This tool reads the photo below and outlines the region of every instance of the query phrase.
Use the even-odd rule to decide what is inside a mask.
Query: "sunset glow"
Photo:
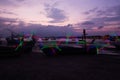
[[[32,30],[37,30],[40,28],[42,31],[41,26],[43,28],[47,26],[47,27],[51,26],[56,27],[63,27],[58,29],[58,32],[61,32],[62,29],[64,29],[64,26],[70,33],[70,30],[73,30],[73,34],[75,32],[82,32],[79,30],[83,29],[87,29],[91,30],[92,29],[96,29],[96,31],[101,29],[101,31],[106,30],[106,31],[113,30],[117,30],[118,33],[120,30],[120,8],[119,10],[120,4],[120,0],[1,0],[0,3],[0,30],[4,30],[4,28],[9,28],[14,27],[15,30],[17,26],[17,28],[21,31],[23,31],[20,29],[24,29],[25,25],[26,26]],[[48,32],[52,33],[54,28],[49,31]],[[70,27],[68,30],[66,27]],[[43,34],[42,32],[40,33]],[[116,29],[113,29],[114,28]],[[44,30],[43,31],[44,33]]]

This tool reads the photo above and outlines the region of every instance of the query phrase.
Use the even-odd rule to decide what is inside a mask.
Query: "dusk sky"
[[[59,36],[67,34],[65,33],[70,33],[78,36],[82,29],[84,29],[91,30],[87,32],[91,32],[91,35],[98,31],[99,31],[99,34],[103,34],[103,32],[116,32],[117,35],[120,35],[120,0],[0,0],[0,33],[1,35],[5,33],[6,29],[10,29],[17,32],[26,32],[24,33],[34,32],[38,33],[41,36]]]

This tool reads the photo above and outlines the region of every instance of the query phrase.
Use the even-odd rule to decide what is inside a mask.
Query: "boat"
[[[16,50],[16,46],[13,45],[9,46],[0,45],[0,56],[19,56],[21,54],[22,50],[20,49]]]
[[[67,42],[67,44],[64,40],[64,43],[62,40],[62,43],[58,44],[60,43],[56,44],[58,43],[48,42],[50,41],[46,42],[42,42],[44,43],[41,42],[39,45],[39,47],[43,52],[44,53],[48,56],[59,55],[78,55],[82,54],[85,55],[83,54],[87,55],[85,54],[89,55],[93,55],[97,54],[97,49],[96,45],[92,44],[76,44],[76,42]],[[84,40],[83,42],[85,43]]]
[[[96,46],[92,44],[95,40],[94,41],[93,39],[91,44],[87,44],[86,37],[87,34],[86,33],[85,28],[83,31],[83,39],[79,41],[83,42],[79,44],[76,44],[76,41],[71,41],[69,40],[60,42],[57,44],[55,44],[55,43],[51,41],[52,42],[47,41],[49,42],[44,42],[44,40],[42,44],[42,41],[39,46],[40,48],[43,52],[44,53],[48,56],[61,55],[67,55],[65,54],[70,55],[83,54],[87,55],[85,54],[90,55],[96,55],[97,54],[97,50]]]
[[[8,56],[6,55],[13,56],[17,56],[28,53],[32,52],[32,49],[35,43],[35,39],[33,38],[30,39],[32,40],[28,40],[23,37],[25,36],[13,36],[13,34],[9,37],[8,37],[4,40],[6,43],[7,44],[3,44],[1,40],[0,43],[0,56]]]
[[[115,46],[117,50],[120,50],[120,40],[118,41],[111,42],[111,44]]]

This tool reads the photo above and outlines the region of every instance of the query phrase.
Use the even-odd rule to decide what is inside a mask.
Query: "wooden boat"
[[[120,41],[115,41],[110,43],[115,46],[117,50],[120,50]]]
[[[33,47],[35,43],[34,41],[24,41],[14,40],[8,39],[7,41],[7,45],[0,45],[0,56],[7,56],[5,55],[14,56],[18,56],[24,53],[30,53],[31,52]]]
[[[19,48],[17,51],[16,48],[18,46],[13,45],[9,46],[4,45],[0,45],[0,56],[17,56],[21,54],[22,52],[23,51]]]
[[[97,48],[93,45],[88,45],[86,46],[82,44],[81,45],[71,44],[60,44],[62,45],[54,46],[49,46],[48,48],[48,46],[40,49],[48,56],[59,55],[74,55],[85,54],[90,55],[97,54]]]
[[[32,39],[28,41],[23,40],[25,39],[24,35],[21,36],[21,35],[9,29],[6,29],[11,32],[11,36],[10,36],[6,38],[6,42],[7,44],[6,45],[2,44],[1,43],[0,41],[0,55],[21,55],[23,53],[30,53],[31,52],[33,47],[35,43],[35,40],[34,35],[30,36],[28,36]]]

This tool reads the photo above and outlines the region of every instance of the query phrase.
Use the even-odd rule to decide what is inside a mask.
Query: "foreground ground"
[[[30,54],[25,54],[20,57],[9,58],[5,58],[1,57],[0,60],[0,80],[120,80],[120,56],[116,55],[102,55],[104,54],[98,55],[71,55],[52,57],[48,57],[43,55],[39,53],[32,53]]]

